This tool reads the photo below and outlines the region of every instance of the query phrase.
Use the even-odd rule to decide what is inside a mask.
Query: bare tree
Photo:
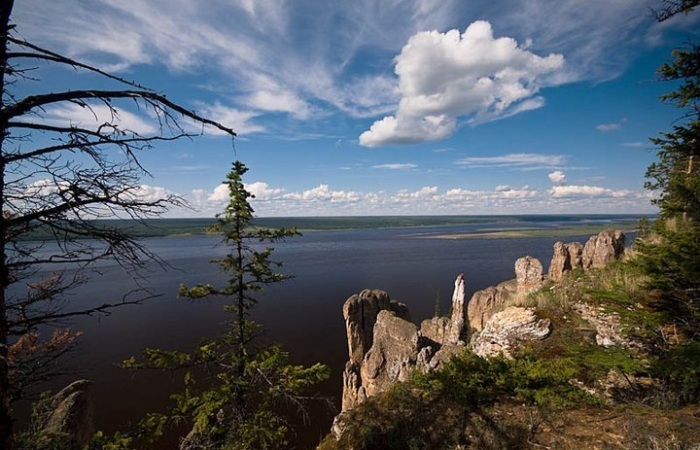
[[[47,363],[57,358],[74,343],[76,335],[68,330],[59,330],[48,336],[42,336],[41,327],[77,316],[107,314],[113,307],[142,301],[144,296],[126,296],[119,302],[92,305],[86,309],[72,309],[65,292],[87,281],[86,271],[98,261],[108,259],[116,261],[134,276],[156,257],[122,228],[108,225],[98,219],[112,217],[140,220],[161,214],[169,207],[183,204],[182,199],[173,195],[154,200],[143,193],[139,181],[150,173],[139,163],[138,154],[156,143],[176,140],[200,134],[206,125],[234,137],[233,130],[173,102],[160,93],[21,39],[10,20],[14,0],[3,0],[0,4],[0,164],[0,263],[0,449],[11,449],[13,432],[10,404],[33,382],[48,377]],[[31,77],[33,68],[55,66],[100,76],[112,89],[80,89],[48,93],[40,81]],[[137,132],[122,125],[125,108],[132,108],[158,122],[153,133]],[[59,107],[87,111],[95,118],[94,126],[50,120],[50,112]],[[41,234],[42,240],[31,239]]]
[[[660,7],[651,9],[654,17],[659,23],[669,19],[679,13],[687,14],[700,4],[700,0],[662,0]]]

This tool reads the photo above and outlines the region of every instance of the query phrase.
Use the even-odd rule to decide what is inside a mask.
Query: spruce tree
[[[683,115],[669,132],[662,133],[651,140],[658,148],[658,160],[650,165],[646,173],[647,181],[645,186],[659,196],[653,201],[659,208],[659,219],[655,222],[652,234],[639,238],[637,248],[641,251],[637,262],[649,279],[649,287],[658,289],[663,305],[689,335],[696,336],[700,331],[700,247],[700,156],[699,152],[700,136],[700,48],[695,44],[683,49],[676,49],[673,53],[673,60],[663,65],[658,71],[661,80],[679,83],[675,90],[661,97],[662,101],[670,103],[683,110]],[[669,4],[664,16],[657,15],[661,21],[680,13],[689,13],[698,3],[694,1],[680,4]]]
[[[171,370],[184,369],[184,391],[175,395],[176,405],[169,415],[150,415],[144,423],[150,423],[151,429],[161,429],[164,423],[185,421],[192,425],[192,430],[181,442],[180,449],[281,449],[287,447],[290,427],[284,411],[305,412],[305,403],[310,397],[304,395],[308,388],[328,378],[329,367],[318,363],[308,367],[289,364],[288,355],[277,345],[257,345],[258,324],[251,319],[251,312],[265,286],[285,280],[289,277],[276,271],[281,264],[271,260],[272,247],[259,248],[262,244],[275,242],[298,234],[295,229],[266,229],[253,225],[254,212],[248,200],[254,197],[245,188],[242,178],[248,169],[243,163],[236,161],[225,182],[229,186],[230,201],[212,229],[223,236],[222,243],[230,250],[226,256],[216,262],[229,277],[225,286],[217,287],[210,284],[199,284],[192,287],[180,286],[179,295],[194,300],[214,296],[230,299],[223,307],[230,319],[224,332],[214,338],[204,340],[192,353],[151,349],[144,351],[145,362],[127,361],[127,367],[146,367]]]

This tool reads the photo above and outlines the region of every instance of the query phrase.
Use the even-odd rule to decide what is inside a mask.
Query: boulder
[[[468,304],[467,311],[469,325],[472,330],[478,331],[482,330],[485,324],[494,314],[502,309],[507,301],[515,296],[517,291],[517,280],[510,280],[474,293]]]
[[[543,267],[538,259],[528,256],[517,259],[515,265],[515,270],[517,285],[518,294],[525,295],[540,288],[543,282]]]
[[[502,355],[507,358],[512,358],[511,349],[522,342],[545,339],[550,333],[550,319],[538,319],[533,308],[509,307],[491,317],[480,332],[473,335],[471,342],[471,348],[479,357],[491,357]]]
[[[604,230],[597,235],[591,236],[583,248],[582,263],[584,269],[595,268],[601,268],[610,262],[620,259],[624,255],[625,247],[625,236],[623,232],[619,230]]]

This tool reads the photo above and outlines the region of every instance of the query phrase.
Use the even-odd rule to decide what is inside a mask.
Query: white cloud
[[[294,191],[272,187],[266,182],[256,182],[245,186],[257,196],[250,201],[258,216],[370,215],[405,214],[505,214],[552,213],[601,213],[622,212],[635,213],[656,211],[649,201],[654,196],[647,191],[616,190],[598,186],[555,186],[548,190],[539,190],[526,186],[499,185],[491,189],[475,190],[463,187],[452,187],[445,189],[435,186],[426,186],[416,189],[402,189],[392,192],[379,191],[363,192],[337,189],[323,183],[311,188]],[[210,217],[221,211],[228,198],[228,189],[224,184],[211,191],[196,189],[191,194],[190,203],[194,204],[196,212],[179,210],[171,214],[206,216]]]
[[[462,167],[471,168],[516,168],[522,170],[530,170],[554,168],[564,166],[568,160],[568,157],[564,155],[550,155],[531,153],[513,153],[500,156],[480,157],[467,157],[456,161],[455,164]]]
[[[473,23],[461,34],[456,30],[440,33],[436,31],[418,33],[411,38],[396,58],[395,71],[399,78],[400,103],[395,115],[376,121],[359,139],[361,145],[369,147],[442,139],[454,133],[458,117],[466,117],[469,122],[476,123],[502,118],[522,111],[542,107],[543,100],[536,96],[541,87],[553,84],[553,76],[564,67],[564,57],[558,53],[540,57],[519,45],[514,39],[506,37],[494,38],[490,22],[478,21]]]
[[[414,169],[418,167],[416,164],[408,163],[391,163],[389,164],[375,165],[371,167],[374,169],[379,169],[400,170],[407,170]]]
[[[264,126],[254,123],[252,120],[259,116],[259,113],[252,111],[245,111],[223,105],[217,102],[211,105],[203,105],[198,112],[204,116],[236,131],[239,136],[244,136],[265,131]],[[215,135],[227,135],[222,130],[209,126],[205,126],[203,131]],[[198,131],[202,131],[202,126],[199,124],[192,123],[192,127]]]
[[[552,172],[548,174],[548,177],[551,182],[555,184],[561,184],[565,182],[566,180],[566,176],[564,172],[558,170]]]
[[[550,195],[555,198],[578,197],[624,197],[632,194],[632,191],[626,190],[614,190],[598,186],[580,185],[572,185],[570,186],[553,186],[549,191]]]
[[[306,119],[310,117],[311,113],[311,109],[309,105],[292,92],[281,90],[271,91],[273,90],[259,90],[251,94],[244,99],[245,104],[252,108],[270,112],[283,112],[288,113],[298,119]]]
[[[207,200],[210,202],[220,203],[228,201],[230,197],[229,192],[229,186],[225,184],[220,184],[208,195]]]
[[[620,129],[622,124],[618,123],[609,123],[607,124],[600,124],[596,126],[596,129],[603,132],[615,131]]]
[[[44,116],[44,121],[49,124],[57,126],[76,126],[94,130],[98,127],[106,123],[111,123],[118,126],[122,131],[133,132],[142,135],[155,134],[158,130],[157,126],[146,119],[128,111],[119,108],[111,109],[105,105],[93,105],[82,107],[76,104],[66,104],[59,106],[49,108]]]
[[[271,188],[267,183],[263,182],[254,182],[250,184],[245,184],[245,188],[258,200],[270,199],[284,192],[284,189],[275,188]]]
[[[621,145],[625,147],[640,148],[649,148],[651,143],[639,141],[634,141],[636,142],[626,142],[622,144]]]

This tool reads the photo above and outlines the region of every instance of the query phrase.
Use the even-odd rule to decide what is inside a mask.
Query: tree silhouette
[[[47,363],[55,359],[74,343],[76,334],[62,329],[47,337],[40,332],[41,325],[54,324],[79,315],[105,315],[114,307],[142,301],[147,294],[129,295],[114,303],[96,303],[86,308],[72,309],[64,294],[87,281],[87,271],[99,260],[114,260],[135,277],[155,256],[122,227],[105,225],[100,219],[114,217],[139,220],[159,215],[172,206],[184,204],[175,194],[153,199],[139,182],[150,173],[139,163],[139,154],[153,145],[201,134],[205,126],[234,137],[235,131],[169,100],[161,93],[31,43],[19,37],[10,19],[14,0],[3,0],[0,4],[0,227],[0,408],[0,448],[11,449],[13,432],[10,405],[32,383],[46,378],[50,373]],[[46,65],[99,76],[100,89],[79,88],[50,93],[41,81],[32,78],[33,70]],[[130,109],[150,117],[157,125],[145,130],[135,130],[124,124]],[[86,124],[76,120],[58,121],[51,113],[59,110],[86,113],[94,119]]]

